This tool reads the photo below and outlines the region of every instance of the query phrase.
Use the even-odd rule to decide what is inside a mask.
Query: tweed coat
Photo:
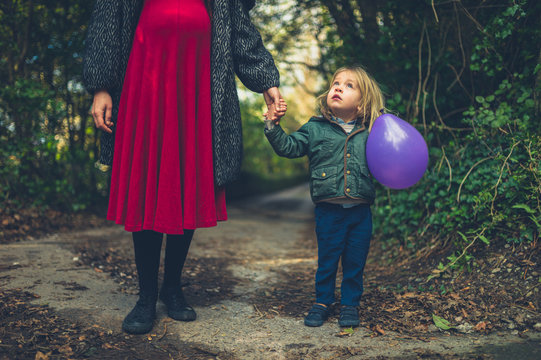
[[[216,185],[222,186],[236,179],[240,172],[242,156],[242,133],[239,102],[236,88],[235,73],[248,89],[260,93],[269,88],[279,85],[279,74],[272,57],[263,44],[260,34],[251,21],[248,12],[254,5],[255,0],[213,0],[211,12],[212,39],[211,44],[211,97],[213,132],[214,174]],[[86,89],[92,94],[98,90],[105,89],[110,93],[113,100],[112,121],[116,123],[122,87],[135,31],[143,5],[144,0],[96,0],[92,16],[88,28],[83,68],[83,82]],[[113,158],[115,132],[111,133],[102,132],[100,140],[100,158],[98,164],[111,166]]]

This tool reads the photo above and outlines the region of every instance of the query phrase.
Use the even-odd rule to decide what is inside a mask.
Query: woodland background
[[[378,195],[374,208],[375,236],[390,254],[421,254],[437,247],[448,250],[434,265],[433,275],[474,268],[478,259],[503,246],[529,244],[535,248],[539,239],[541,216],[541,124],[539,117],[541,110],[541,2],[533,0],[391,0],[378,2],[366,0],[261,0],[252,12],[253,21],[258,27],[282,74],[282,89],[290,109],[282,123],[292,132],[316,112],[314,96],[322,92],[334,70],[346,64],[362,64],[384,89],[388,109],[414,125],[424,136],[429,146],[430,161],[426,175],[417,185],[407,190],[393,191],[378,185]],[[34,232],[50,214],[104,213],[109,178],[93,168],[98,152],[98,137],[89,112],[92,100],[81,86],[82,61],[86,28],[94,2],[78,0],[8,0],[0,4],[0,237]],[[228,190],[231,197],[261,192],[290,185],[306,179],[306,160],[293,161],[276,157],[263,136],[261,117],[263,106],[262,96],[252,96],[240,87],[246,144],[243,178]]]

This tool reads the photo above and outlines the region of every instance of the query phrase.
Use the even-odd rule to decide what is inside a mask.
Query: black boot
[[[143,334],[148,332],[152,329],[154,321],[156,317],[156,304],[158,292],[158,275],[163,234],[152,231],[145,230],[133,233],[134,251],[139,283],[139,299],[132,310],[123,321],[122,328],[125,332],[133,334]]]
[[[164,286],[160,292],[160,298],[167,308],[168,316],[176,320],[185,321],[192,321],[196,320],[197,315],[195,311],[187,302],[185,298],[181,287],[175,288],[165,288]]]
[[[187,302],[184,296],[181,286],[181,277],[182,271],[188,252],[194,232],[193,230],[184,230],[184,235],[167,235],[167,239],[164,269],[164,280],[160,294],[160,299],[165,303],[168,312],[168,316],[176,320],[185,321],[191,321],[195,320],[197,316],[195,311]]]
[[[156,315],[156,298],[147,296],[141,293],[135,306],[125,318],[122,324],[123,331],[132,334],[144,334],[150,332],[153,326]]]

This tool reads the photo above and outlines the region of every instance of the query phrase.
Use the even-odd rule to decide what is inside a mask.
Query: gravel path
[[[291,280],[299,266],[316,269],[314,245],[307,246],[306,234],[313,233],[312,208],[305,185],[284,192],[241,202],[229,207],[229,220],[216,227],[197,231],[190,254],[191,259],[221,259],[211,269],[217,283],[231,284],[230,293],[225,299],[195,307],[199,320],[189,323],[177,322],[167,318],[164,306],[160,304],[158,308],[158,319],[153,333],[148,336],[141,336],[141,341],[156,341],[174,343],[179,347],[191,347],[208,354],[208,358],[235,359],[356,359],[476,358],[474,354],[485,354],[483,358],[520,359],[539,358],[539,333],[533,334],[528,342],[510,334],[488,335],[450,335],[434,331],[425,339],[410,338],[387,332],[384,336],[377,336],[369,329],[359,328],[350,334],[342,332],[335,319],[318,328],[308,328],[303,325],[301,312],[295,316],[284,316],[270,307],[262,311],[253,300]],[[131,255],[131,238],[117,226],[53,235],[37,240],[9,244],[0,246],[0,262],[3,266],[0,283],[4,289],[20,288],[40,295],[35,304],[48,304],[62,316],[73,321],[94,323],[116,333],[121,333],[120,325],[123,318],[136,301],[136,295],[121,291],[119,283],[108,274],[87,266],[76,266],[78,260],[73,249],[82,244],[94,243],[98,246],[123,246],[127,258]],[[220,293],[223,289],[218,286],[200,290],[209,294]],[[197,281],[197,273],[187,272],[186,277]],[[306,309],[310,306],[312,299],[306,297]]]

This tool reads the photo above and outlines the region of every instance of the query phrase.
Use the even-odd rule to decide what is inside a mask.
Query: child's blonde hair
[[[361,102],[359,105],[359,110],[357,114],[357,118],[360,118],[365,125],[368,123],[369,129],[370,131],[376,118],[381,115],[381,111],[384,110],[384,98],[377,82],[360,66],[347,66],[338,69],[334,74],[328,90],[317,98],[317,103],[321,113],[325,117],[331,119],[332,112],[329,108],[327,102],[327,97],[331,89],[337,75],[345,71],[350,71],[354,74],[362,96]]]

